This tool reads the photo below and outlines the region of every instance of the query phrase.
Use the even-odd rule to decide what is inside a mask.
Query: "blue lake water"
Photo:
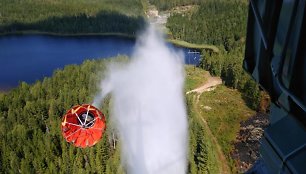
[[[9,89],[17,86],[19,82],[24,81],[28,83],[32,83],[46,76],[50,77],[55,69],[62,68],[66,65],[71,64],[81,64],[85,59],[106,58],[113,57],[119,55],[126,55],[130,56],[132,54],[135,44],[135,40],[121,37],[117,37],[111,36],[107,37],[103,36],[59,36],[37,35],[9,35],[0,37],[0,61],[1,65],[0,80],[0,89]],[[188,64],[198,64],[199,60],[199,55],[193,54],[188,54],[189,49],[174,46],[170,44],[168,46],[176,51],[182,50],[185,54],[185,62]]]

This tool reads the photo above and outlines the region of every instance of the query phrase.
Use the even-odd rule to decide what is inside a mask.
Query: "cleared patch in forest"
[[[235,140],[240,128],[240,122],[252,116],[256,112],[247,107],[247,106],[242,98],[241,93],[236,90],[230,89],[223,85],[220,85],[213,91],[203,93],[200,98],[199,102],[201,106],[200,111],[202,116],[206,121],[213,134],[216,138],[222,149],[227,159],[230,163],[230,165],[232,172],[236,172],[236,169],[234,167],[233,160],[231,159],[230,152],[234,149],[233,142]],[[204,106],[208,106],[212,108],[209,110],[205,109]]]
[[[209,72],[206,71],[200,68],[195,67],[191,65],[186,65],[185,68],[185,72],[186,76],[185,81],[185,91],[189,91],[194,89],[206,83],[207,79],[209,76]]]

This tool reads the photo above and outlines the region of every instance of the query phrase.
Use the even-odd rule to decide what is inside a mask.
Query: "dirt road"
[[[194,94],[193,99],[194,105],[194,109],[196,114],[200,120],[202,120],[204,128],[208,136],[207,138],[208,138],[212,141],[215,146],[216,150],[216,154],[218,159],[218,167],[220,170],[219,172],[223,174],[229,174],[230,172],[229,166],[228,165],[227,160],[216,138],[213,134],[209,127],[207,122],[200,113],[200,106],[199,101],[200,97],[203,92],[208,91],[214,90],[217,85],[222,84],[222,80],[218,77],[213,77],[209,76],[205,84],[195,89],[186,92],[186,94]]]
[[[222,84],[222,79],[221,81],[220,77],[213,77],[209,76],[206,82],[206,83],[199,87],[195,89],[191,90],[187,92],[186,93],[186,94],[195,93],[201,94],[206,91],[210,91],[214,89],[215,87],[216,86],[220,84]]]

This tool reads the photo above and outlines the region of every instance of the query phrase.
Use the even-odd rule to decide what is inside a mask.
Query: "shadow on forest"
[[[101,11],[94,16],[90,16],[84,13],[82,13],[72,16],[55,16],[47,18],[47,19],[28,24],[26,23],[16,22],[9,25],[0,25],[0,33],[11,33],[23,31],[32,31],[30,30],[45,32],[49,32],[65,34],[88,33],[121,33],[130,35],[134,35],[135,31],[139,31],[144,27],[145,21],[143,17],[139,16],[138,17],[128,16],[115,12]]]

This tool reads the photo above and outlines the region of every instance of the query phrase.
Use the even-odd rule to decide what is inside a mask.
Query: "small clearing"
[[[213,134],[210,128],[209,127],[207,122],[201,115],[199,103],[199,99],[202,93],[206,91],[209,91],[214,90],[214,89],[217,85],[222,84],[222,79],[221,81],[220,77],[213,77],[209,75],[207,78],[206,82],[204,84],[197,88],[186,92],[186,95],[191,94],[196,94],[193,96],[194,108],[195,112],[198,117],[202,120],[205,131],[207,133],[208,137],[213,143],[214,144],[216,149],[216,153],[218,160],[219,161],[217,165],[220,170],[220,173],[225,174],[230,173],[230,171],[227,160],[224,154],[220,145],[219,144],[217,139]]]
[[[194,10],[196,10],[198,6],[196,5],[191,5],[181,6],[175,7],[169,10],[163,11],[158,11],[156,7],[155,6],[150,4],[148,7],[148,9],[145,13],[147,16],[149,20],[149,22],[158,28],[166,33],[168,31],[166,27],[167,20],[170,16],[171,14],[178,13],[182,14],[186,13],[190,13]]]
[[[191,90],[185,93],[187,94],[194,93],[201,94],[206,91],[210,91],[212,90],[218,85],[222,84],[222,81],[220,77],[215,77],[209,76],[206,82],[207,83],[205,83],[201,86],[195,89]]]
[[[166,32],[167,30],[166,26],[167,20],[170,16],[170,13],[168,12],[159,12],[156,8],[155,6],[151,5],[150,5],[147,12],[146,13],[147,16],[149,20],[149,22],[155,26],[163,32]]]

